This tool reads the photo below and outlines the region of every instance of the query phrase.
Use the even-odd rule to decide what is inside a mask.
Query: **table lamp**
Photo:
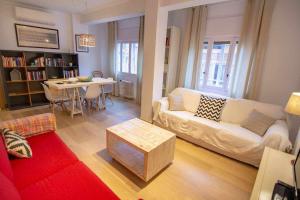
[[[294,92],[290,97],[287,104],[285,108],[285,111],[290,114],[296,115],[300,115],[300,92]]]
[[[293,93],[292,93],[285,108],[285,111],[290,114],[298,116],[300,115],[300,94],[299,92],[295,92]],[[293,147],[294,145],[294,153],[297,153],[300,147],[300,134],[297,134],[295,140]],[[292,127],[291,125],[290,123],[290,127]],[[295,132],[297,131],[295,130],[294,130]],[[298,127],[293,127],[296,128]],[[289,121],[288,119],[287,121]],[[300,130],[299,131],[300,133]]]

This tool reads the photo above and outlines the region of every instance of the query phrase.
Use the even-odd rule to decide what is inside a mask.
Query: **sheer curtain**
[[[204,40],[206,28],[207,16],[207,5],[202,5],[197,7],[196,7],[189,11],[190,12],[188,18],[188,24],[185,33],[183,44],[182,56],[181,58],[179,80],[178,86],[181,87],[196,89],[198,77],[200,70],[201,52]]]
[[[109,62],[108,60],[110,76],[113,77],[117,82],[117,72],[115,60],[116,55],[116,51],[117,33],[117,22],[115,21],[113,22],[109,22],[108,25],[108,48]],[[115,96],[119,96],[118,81],[117,83],[113,85],[115,86],[114,88],[113,93]]]
[[[229,96],[237,98],[241,98],[256,99],[259,92],[258,86],[260,85],[261,77],[263,66],[264,56],[268,40],[268,36],[270,24],[272,16],[273,10],[276,0],[248,0],[241,35],[237,55],[237,59],[235,65],[234,70],[231,76],[229,91]]]
[[[136,94],[136,103],[140,104],[141,102],[141,98],[142,80],[142,72],[143,64],[144,46],[144,16],[141,16],[140,18],[139,31],[139,35],[138,52],[137,69],[137,77]]]

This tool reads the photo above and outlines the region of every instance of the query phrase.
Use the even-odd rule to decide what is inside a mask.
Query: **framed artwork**
[[[59,33],[57,29],[53,29],[34,26],[18,24],[15,24],[16,37],[17,41],[17,46],[20,47],[44,48],[47,49],[58,49],[60,48],[59,39]]]
[[[88,53],[89,52],[89,48],[84,46],[83,46],[78,45],[81,43],[79,43],[80,35],[79,34],[75,34],[75,40],[76,48],[76,52],[84,52]]]

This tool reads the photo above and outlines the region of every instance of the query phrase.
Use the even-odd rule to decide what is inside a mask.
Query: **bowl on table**
[[[80,76],[82,77],[77,77],[78,81],[81,82],[91,82],[92,81],[92,77],[90,76]]]

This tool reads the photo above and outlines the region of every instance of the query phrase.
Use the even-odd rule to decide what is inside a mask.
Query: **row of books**
[[[46,66],[55,67],[61,67],[65,65],[65,63],[63,59],[59,58],[47,58],[45,59],[46,63]]]
[[[44,60],[45,62],[45,58],[43,57],[38,57],[40,58],[36,58],[34,61],[35,66],[41,67],[45,67]]]
[[[77,77],[78,75],[78,70],[74,69],[76,70],[67,70],[69,71],[65,70],[64,70],[63,74],[64,72],[64,77],[67,78]]]
[[[45,71],[30,71],[32,72],[27,72],[27,80],[45,80],[47,79]]]
[[[2,56],[3,67],[17,67],[26,66],[26,61],[24,57],[6,57]]]

